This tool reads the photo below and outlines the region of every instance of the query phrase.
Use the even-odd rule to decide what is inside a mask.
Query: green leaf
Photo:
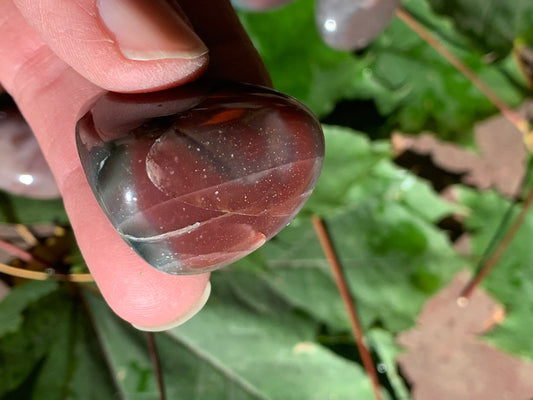
[[[520,229],[496,266],[482,283],[485,288],[500,302],[506,307],[507,316],[504,322],[486,336],[488,340],[503,349],[518,355],[533,358],[533,350],[529,339],[531,330],[530,317],[533,310],[533,265],[530,260],[533,259],[533,248],[530,241],[533,236],[533,214],[529,213]],[[509,208],[509,201],[494,192],[478,192],[460,186],[458,189],[459,199],[470,211],[465,221],[466,226],[472,234],[472,253],[481,256],[495,234],[502,218]],[[520,209],[518,205],[513,211],[511,217],[513,221]]]
[[[427,299],[440,287],[448,281],[461,265],[460,261],[451,249],[446,237],[436,229],[399,204],[376,201],[375,204],[361,204],[340,215],[326,220],[329,231],[343,265],[364,326],[379,324],[392,332],[399,332],[413,325],[420,310]],[[340,329],[348,329],[349,323],[310,222],[302,222],[286,229],[263,250],[271,273],[263,277],[294,304],[306,310],[317,318]]]
[[[16,332],[20,327],[24,319],[22,312],[26,308],[57,289],[58,285],[55,281],[30,281],[25,284],[12,289],[8,295],[0,303],[0,338],[9,333]]]
[[[19,196],[13,195],[0,191],[0,222],[9,223],[16,223],[28,225],[42,223],[68,224],[68,219],[61,199],[51,200],[40,200]]]
[[[396,342],[394,336],[382,329],[374,328],[368,332],[367,337],[371,347],[378,355],[381,363],[377,365],[378,372],[386,374],[391,386],[394,390],[395,398],[399,400],[407,400],[411,399],[409,391],[400,374],[397,366],[396,359],[401,354],[401,348]]]
[[[316,214],[330,217],[343,212],[362,201],[371,198],[383,198],[389,201],[398,201],[429,222],[434,222],[451,213],[455,209],[452,205],[445,202],[436,195],[428,184],[394,165],[391,161],[392,154],[389,143],[384,141],[370,142],[365,135],[347,128],[323,125],[326,142],[326,149],[323,168],[319,182],[312,195],[300,215]]]
[[[365,327],[380,324],[392,332],[399,332],[413,325],[422,306],[433,293],[450,279],[463,263],[454,253],[446,236],[432,224],[454,209],[433,192],[428,185],[409,173],[394,166],[387,158],[388,152],[383,143],[371,144],[362,135],[347,129],[325,127],[327,149],[323,175],[306,209],[308,213],[323,213],[333,242],[343,265],[357,303],[358,309]],[[262,258],[269,269],[262,276],[268,283],[292,303],[338,330],[348,329],[349,323],[326,261],[309,220],[301,218],[295,221],[261,249]]]
[[[324,115],[332,110],[337,101],[359,91],[379,90],[379,85],[369,79],[367,67],[368,61],[355,58],[349,53],[333,50],[322,42],[315,27],[314,16],[314,0],[300,0],[278,10],[265,13],[240,12],[241,21],[252,39],[271,75],[274,85],[277,89],[294,96],[304,102],[319,116]]]
[[[403,131],[417,132],[429,129],[443,137],[451,139],[459,139],[465,135],[465,130],[470,130],[474,122],[497,111],[478,88],[434,49],[401,21],[397,17],[382,35],[371,45],[369,52],[374,58],[371,68],[375,77],[389,88],[388,92],[374,98],[382,114],[391,114]],[[402,3],[447,48],[451,50],[501,96],[504,102],[516,107],[522,101],[525,87],[523,83],[517,87],[514,81],[519,79],[518,70],[509,66],[512,60],[497,66],[484,63],[481,55],[470,46],[466,37],[459,34],[447,20],[439,17],[431,11],[426,2],[422,0],[407,0]]]
[[[358,196],[354,193],[361,184],[369,179],[373,179],[374,169],[385,160],[390,159],[390,146],[385,142],[371,145],[369,140],[362,134],[346,128],[323,125],[324,134],[326,139],[326,149],[323,167],[319,182],[312,195],[305,207],[304,214],[311,213],[325,215],[341,212]]]
[[[212,296],[204,310],[187,324],[166,333],[156,335],[168,398],[208,399],[278,399],[287,400],[337,398],[373,399],[370,384],[361,367],[337,356],[319,345],[315,338],[318,328],[318,323],[289,304],[253,273],[237,270],[213,273],[212,278]],[[156,383],[142,335],[111,315],[101,300],[89,295],[89,304],[97,318],[95,323],[124,399],[147,399],[156,397]]]
[[[24,320],[18,331],[3,336],[0,340],[0,395],[3,400],[12,399],[22,400],[31,399],[82,399],[113,398],[114,386],[99,349],[89,322],[84,316],[83,310],[79,303],[75,302],[65,287],[60,287],[24,310]]]
[[[271,75],[276,88],[301,100],[319,116],[324,116],[332,110],[335,103],[342,99],[373,100],[381,114],[388,118],[387,124],[392,128],[398,127],[404,131],[415,132],[428,129],[448,139],[465,140],[465,132],[470,130],[475,122],[496,112],[495,108],[475,86],[427,43],[396,17],[389,26],[364,52],[357,54],[336,51],[327,47],[318,36],[315,25],[313,0],[299,0],[278,10],[266,13],[240,13],[241,20],[261,55]],[[496,66],[484,62],[481,54],[471,46],[468,38],[456,30],[447,19],[434,13],[425,0],[404,0],[404,5],[447,47],[457,55],[511,106],[517,106],[523,99],[526,88],[518,70],[511,57]]]
[[[361,366],[336,355],[320,345],[316,339],[320,323],[288,303],[267,285],[255,272],[237,270],[220,272],[212,275],[213,294],[205,310],[187,325],[156,336],[168,398],[208,399],[322,399],[327,397],[373,399],[370,384]],[[48,294],[33,283],[25,287],[41,292],[39,302],[26,303],[19,329],[0,338],[0,399],[86,399],[119,397],[125,399],[152,399],[158,396],[156,378],[144,335],[114,315],[100,297],[85,289],[82,301],[75,286],[70,290],[65,286],[50,287]],[[11,296],[21,297],[20,290]]]
[[[515,0],[511,1],[497,0],[428,0],[436,11],[451,18],[455,27],[469,37],[485,52],[494,52],[500,57],[504,57],[511,51],[515,38],[523,36],[533,27],[533,2],[526,0]]]

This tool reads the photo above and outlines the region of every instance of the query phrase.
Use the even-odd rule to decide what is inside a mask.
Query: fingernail
[[[156,326],[143,326],[132,324],[135,328],[142,331],[151,332],[158,332],[168,330],[176,327],[184,323],[190,319],[200,311],[204,306],[209,298],[211,290],[211,286],[210,282],[208,282],[204,291],[204,292],[195,305],[185,314],[181,316],[174,320],[164,324]]]
[[[207,47],[179,15],[174,8],[164,0],[149,1],[143,0],[97,0],[97,8],[104,24],[111,33],[122,54],[130,60],[153,60],[177,58],[182,59],[192,59],[207,53]]]

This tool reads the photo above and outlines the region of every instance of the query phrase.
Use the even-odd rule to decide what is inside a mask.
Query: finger
[[[67,2],[60,0],[16,0],[17,5],[29,23],[39,34],[42,40],[58,55],[82,75],[97,85],[109,90],[126,92],[151,90],[177,85],[198,77],[207,65],[207,47],[210,52],[211,58],[209,76],[270,85],[270,79],[259,56],[238,20],[228,0],[180,0],[180,7],[173,0],[148,2],[144,0],[79,0],[75,2]]]
[[[84,256],[107,301],[117,313],[127,320],[137,325],[159,327],[174,320],[206,300],[207,276],[179,277],[163,275],[144,263],[123,243],[96,204],[81,171],[74,141],[74,128],[76,117],[91,99],[100,93],[100,89],[83,79],[52,53],[29,28],[8,1],[0,4],[0,80],[14,95],[20,107],[36,133],[63,193],[65,204]],[[235,61],[222,50],[235,46],[240,48],[239,62],[248,66],[240,70],[247,81],[268,83],[268,77],[259,59],[226,2],[217,2],[219,15],[227,19],[225,24],[222,19],[217,22],[216,28],[228,33],[218,37],[220,32],[207,26],[213,21],[202,19],[199,9],[206,9],[206,2],[190,2],[185,3],[184,9],[191,13],[194,27],[204,33],[203,39],[213,47],[211,53],[217,67],[209,71],[214,76],[230,79],[239,79],[239,75],[230,67]]]
[[[74,129],[78,113],[93,97],[101,93],[101,89],[88,82],[55,56],[38,38],[9,1],[0,2],[0,82],[11,92],[39,140],[43,152],[54,174],[64,200],[65,206],[84,257],[105,299],[117,314],[133,324],[156,329],[178,323],[204,304],[209,291],[208,275],[188,276],[172,276],[161,273],[144,262],[122,241],[97,204],[82,172],[75,144]]]
[[[174,86],[197,78],[207,65],[207,47],[182,17],[177,9],[164,0],[80,0],[74,1],[52,0],[16,0],[15,3],[27,21],[52,51],[79,73],[98,86],[113,91],[141,91]]]

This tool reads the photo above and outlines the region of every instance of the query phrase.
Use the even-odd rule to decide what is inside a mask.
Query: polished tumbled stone
[[[365,47],[378,35],[383,31],[393,17],[396,10],[400,4],[400,0],[318,0],[316,4],[315,17],[318,30],[325,43],[336,49],[343,50],[357,50]]]
[[[0,189],[4,190],[13,194],[40,199],[51,199],[60,197],[59,191],[51,171],[41,151],[38,143],[30,127],[11,98],[0,89]]]
[[[147,94],[105,94],[77,124],[77,141],[81,162],[97,200],[123,239],[152,266],[167,273],[184,274],[205,272],[229,264],[254,251],[288,224],[308,198],[319,176],[324,154],[324,140],[320,125],[313,115],[296,100],[270,89],[249,85],[225,82],[202,82],[166,91]]]

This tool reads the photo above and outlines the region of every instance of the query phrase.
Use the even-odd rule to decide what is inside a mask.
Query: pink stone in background
[[[278,8],[284,5],[294,1],[295,0],[232,0],[232,4],[237,8],[244,9],[250,11],[265,11]]]
[[[28,125],[7,94],[2,94],[0,89],[0,189],[18,195],[42,199],[59,198],[60,194],[52,174],[42,154],[37,141]]]
[[[157,93],[135,95],[107,94],[78,122],[77,139],[81,162],[98,201],[124,240],[152,266],[167,273],[186,274],[209,271],[236,261],[259,247],[289,223],[307,200],[318,179],[324,154],[324,141],[319,122],[308,110],[294,99],[270,89],[244,84],[209,81]]]
[[[316,5],[315,17],[318,30],[325,43],[327,43],[330,47],[341,50],[355,50],[364,48],[377,36],[383,31],[390,22],[394,15],[395,11],[400,6],[400,0],[317,0]]]

